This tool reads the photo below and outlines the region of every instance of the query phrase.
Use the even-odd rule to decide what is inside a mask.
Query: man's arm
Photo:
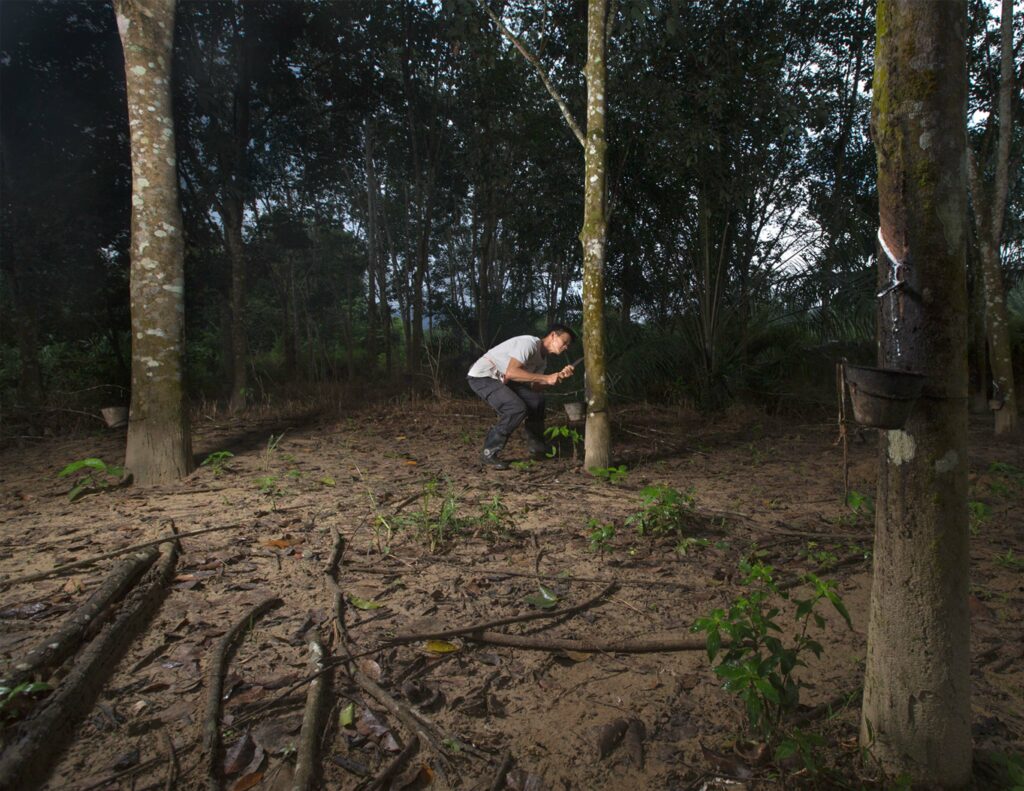
[[[573,367],[569,364],[560,371],[549,374],[541,374],[533,373],[524,368],[522,362],[511,357],[505,373],[504,381],[515,381],[526,382],[543,386],[552,386],[573,375]]]

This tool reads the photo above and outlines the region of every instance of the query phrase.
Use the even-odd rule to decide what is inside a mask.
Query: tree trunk
[[[989,410],[988,385],[988,360],[985,321],[985,302],[983,276],[976,249],[968,245],[968,268],[971,273],[969,296],[971,301],[970,312],[970,341],[974,364],[970,372],[971,389],[970,400],[970,413],[987,414]]]
[[[171,98],[171,66],[175,11],[175,0],[113,0],[124,53],[128,112],[131,136],[132,194],[130,291],[132,342],[132,393],[125,463],[139,485],[171,482],[188,474],[193,465],[184,382],[184,278],[182,221],[178,198],[175,145]]]
[[[1012,108],[1015,83],[1012,34],[1013,0],[1003,0],[1001,28],[1001,71],[999,91],[998,121],[999,137],[996,149],[995,178],[990,194],[986,192],[973,151],[969,152],[970,183],[984,284],[986,324],[993,381],[993,401],[996,405],[994,431],[996,435],[1015,432],[1019,427],[1017,392],[1015,387],[1008,313],[1002,276],[1000,251],[1010,176],[1009,165],[1012,129]]]
[[[917,0],[890,0],[878,6],[873,122],[877,158],[881,235],[898,267],[883,246],[879,251],[879,282],[885,287],[896,279],[903,284],[882,298],[879,313],[879,363],[885,367],[918,370],[926,376],[923,394],[903,429],[883,432],[880,443],[873,573],[860,742],[889,773],[906,775],[912,784],[938,788],[963,788],[971,778],[970,683],[966,422],[967,415],[965,233],[966,205],[966,76],[965,53],[966,1],[922,3]]]
[[[238,413],[245,408],[247,397],[247,340],[245,324],[245,282],[246,278],[245,253],[242,231],[243,205],[236,195],[228,195],[222,204],[225,242],[231,264],[230,313],[231,391],[229,401],[229,412]]]
[[[605,135],[606,81],[605,53],[607,0],[588,0],[588,55],[585,71],[587,87],[587,129],[585,150],[584,217],[580,238],[583,250],[583,337],[585,361],[587,411],[584,464],[586,469],[609,467],[611,438],[606,389],[606,375],[604,347],[604,270],[606,253],[607,225],[605,213],[606,169],[607,156]]]
[[[367,119],[364,128],[364,164],[367,192],[367,232],[368,274],[366,346],[369,372],[375,371],[377,362],[377,346],[378,323],[377,291],[376,287],[378,262],[377,207],[378,187],[374,159],[374,124],[372,119]],[[382,292],[381,297],[382,306],[386,301],[385,296]]]

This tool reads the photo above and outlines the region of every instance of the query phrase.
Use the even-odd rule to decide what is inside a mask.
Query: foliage
[[[229,469],[228,464],[229,460],[234,457],[233,453],[226,450],[212,452],[202,461],[200,466],[209,467],[216,478],[220,476]]]
[[[692,489],[682,492],[666,485],[650,485],[641,490],[640,494],[643,505],[642,509],[626,518],[626,524],[634,527],[639,535],[649,534],[656,537],[675,533],[681,535],[689,515],[695,507],[695,497]]]
[[[850,616],[832,581],[823,581],[811,573],[803,579],[812,589],[808,598],[793,598],[776,584],[771,566],[744,561],[739,564],[749,591],[736,598],[727,610],[716,607],[709,615],[697,619],[691,630],[706,633],[708,656],[726,691],[738,696],[744,705],[750,730],[771,745],[779,745],[786,735],[783,720],[798,706],[801,683],[794,675],[795,670],[806,665],[804,657],[809,652],[820,658],[824,647],[807,633],[812,622],[820,630],[825,624],[824,617],[816,610],[820,603],[829,602],[851,629]],[[797,630],[788,644],[781,638],[782,628],[777,621],[782,612],[778,600],[796,605],[793,613]],[[800,751],[799,740],[783,751]]]
[[[619,466],[599,467],[592,467],[587,471],[593,476],[612,484],[620,483],[625,480],[628,474],[628,469],[626,465],[617,465]]]
[[[64,478],[72,477],[73,485],[68,494],[69,502],[73,502],[85,494],[107,489],[119,483],[125,474],[124,468],[116,465],[109,465],[98,458],[90,457],[70,463],[58,473],[58,477]]]
[[[615,536],[616,530],[614,523],[603,523],[595,518],[591,518],[588,522],[587,526],[590,531],[588,535],[589,541],[590,551],[595,552],[604,553],[609,551],[613,548],[611,543]]]
[[[50,683],[36,681],[32,682],[27,681],[12,687],[0,686],[0,721],[7,721],[20,718],[30,709],[33,702],[45,693],[52,691],[53,687]]]
[[[980,534],[981,529],[991,516],[991,508],[985,503],[981,501],[973,500],[968,502],[969,528],[971,536],[976,536]]]
[[[553,458],[560,455],[561,449],[557,441],[561,439],[567,439],[571,441],[572,451],[572,455],[576,457],[578,445],[584,440],[579,432],[572,428],[566,425],[560,426],[553,426],[545,428],[544,432],[544,436],[547,440],[556,442],[546,454],[547,458]]]

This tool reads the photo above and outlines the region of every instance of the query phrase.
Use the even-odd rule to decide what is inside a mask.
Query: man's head
[[[547,354],[561,354],[566,350],[577,337],[575,332],[568,326],[560,323],[556,323],[549,326],[548,330],[542,340],[542,344]]]

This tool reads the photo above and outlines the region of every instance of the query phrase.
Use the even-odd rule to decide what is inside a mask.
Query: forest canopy
[[[495,341],[557,321],[580,324],[582,151],[536,72],[472,0],[228,1],[178,5],[173,62],[173,111],[185,242],[186,376],[190,397],[260,403],[278,393],[361,379],[457,393],[469,361]],[[616,400],[656,399],[716,409],[737,399],[800,407],[833,401],[831,371],[836,359],[873,362],[877,281],[874,265],[878,211],[870,117],[875,5],[867,0],[773,0],[727,3],[623,0],[608,36],[606,333],[610,396]],[[2,292],[0,296],[0,390],[6,412],[124,402],[130,376],[129,269],[131,174],[123,63],[113,9],[92,0],[39,0],[2,3]],[[502,19],[530,50],[577,118],[584,116],[585,4],[511,1],[502,7]],[[969,127],[984,175],[990,175],[992,141],[985,128],[996,110],[1000,40],[990,4],[971,2]],[[1003,233],[1002,265],[1018,372],[1024,343],[1024,183],[1012,178]],[[1019,168],[1024,139],[1017,123],[1010,158]],[[233,276],[244,271],[244,302],[232,302]]]

